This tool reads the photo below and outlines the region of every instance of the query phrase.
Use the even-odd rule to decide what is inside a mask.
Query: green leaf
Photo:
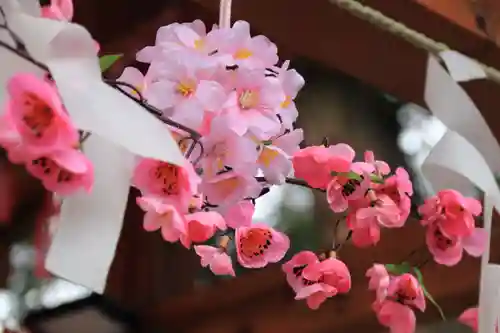
[[[105,55],[100,57],[99,60],[101,71],[101,72],[105,72],[106,71],[118,60],[124,55],[122,54],[115,54],[113,55]]]
[[[413,269],[417,278],[417,279],[421,286],[425,296],[437,309],[438,310],[443,321],[446,321],[446,318],[442,309],[425,287],[423,279],[423,275],[419,268],[415,267],[413,267]]]
[[[262,141],[262,144],[265,146],[273,145],[271,144],[273,143],[272,140],[264,140],[266,141]]]
[[[349,172],[343,173],[331,172],[331,175],[334,176],[343,176],[349,179],[354,179],[360,181],[362,181],[362,176],[352,171]],[[378,175],[372,174],[370,176],[372,182],[382,184],[384,183],[384,179]]]
[[[407,273],[411,271],[411,267],[408,262],[404,262],[400,264],[386,264],[385,267],[388,272],[394,275],[401,275]]]

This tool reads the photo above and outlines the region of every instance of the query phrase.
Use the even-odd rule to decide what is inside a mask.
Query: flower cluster
[[[418,211],[421,216],[421,224],[427,227],[426,238],[427,245],[436,262],[444,265],[451,266],[455,265],[461,260],[463,251],[464,250],[472,256],[479,257],[484,251],[487,238],[486,230],[475,226],[475,218],[481,214],[482,208],[480,202],[473,198],[467,198],[462,196],[459,192],[452,190],[444,190],[439,192],[436,196],[427,199],[423,205],[419,207]]]
[[[380,323],[385,326],[390,328],[392,332],[414,332],[416,325],[416,321],[414,309],[424,312],[426,307],[425,295],[422,287],[416,277],[410,273],[406,273],[399,275],[390,275],[383,264],[375,264],[367,272],[367,277],[369,277],[369,289],[375,291],[376,295],[376,299],[372,306]]]
[[[159,29],[155,45],[146,47],[137,54],[137,60],[150,65],[145,74],[128,66],[117,81],[126,84],[124,90],[129,96],[158,111],[178,143],[185,157],[181,166],[148,158],[138,158],[131,184],[142,193],[135,201],[144,212],[143,226],[146,231],[159,232],[165,241],[176,242],[187,248],[193,247],[203,265],[218,275],[235,275],[230,253],[234,247],[239,265],[248,268],[260,268],[283,260],[291,244],[287,235],[265,224],[253,222],[255,199],[267,193],[270,187],[290,182],[325,192],[327,201],[333,213],[342,213],[353,244],[359,247],[375,246],[380,240],[382,228],[402,228],[410,216],[413,185],[405,168],[391,169],[387,163],[376,159],[373,152],[365,151],[363,161],[355,161],[355,152],[348,144],[323,145],[300,148],[304,133],[294,126],[298,113],[294,101],[305,80],[285,61],[279,64],[276,45],[263,36],[251,36],[248,22],[239,21],[228,27],[213,27],[209,32],[200,20],[189,23],[168,25]],[[94,172],[81,147],[87,133],[81,133],[72,123],[51,78],[21,73],[11,78],[7,86],[8,99],[0,123],[0,143],[13,163],[24,164],[29,172],[40,180],[48,190],[64,196],[81,189],[91,191]],[[450,266],[459,263],[464,248],[472,256],[479,256],[484,250],[486,236],[483,229],[475,227],[475,218],[481,214],[481,203],[451,190],[446,190],[427,200],[418,210],[421,222],[427,229],[426,243],[436,263]],[[309,308],[316,309],[328,298],[351,290],[351,273],[339,254],[341,243],[337,243],[327,256],[305,251],[295,254],[282,268],[297,300],[305,300]],[[425,293],[415,268],[390,274],[384,265],[376,264],[366,273],[370,277],[369,288],[377,293],[373,307],[381,324],[390,327],[393,332],[413,332],[415,328],[414,309],[425,311]],[[59,0],[43,8],[42,16],[58,20],[71,20],[74,10],[70,0]],[[215,247],[206,243],[217,237]]]
[[[346,220],[348,228],[352,231],[352,238],[355,245],[364,247],[377,244],[380,239],[380,228],[400,228],[404,225],[410,213],[411,203],[410,199],[413,193],[412,184],[406,171],[402,168],[398,168],[393,175],[390,175],[390,167],[383,161],[376,160],[372,151],[366,151],[363,162],[354,162],[355,152],[351,147],[345,144],[339,144],[330,146],[313,146],[302,149],[293,156],[293,166],[296,177],[306,180],[310,186],[317,189],[326,190],[326,197],[332,211],[336,213],[346,212]]]

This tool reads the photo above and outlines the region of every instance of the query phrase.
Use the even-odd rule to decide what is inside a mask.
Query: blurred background
[[[296,126],[304,128],[306,145],[320,144],[325,136],[333,143],[347,142],[359,153],[369,149],[392,166],[404,166],[411,174],[415,188],[415,204],[431,193],[418,167],[445,132],[445,127],[422,106],[422,86],[426,54],[350,15],[324,0],[302,6],[299,0],[269,2],[234,0],[234,17],[249,20],[257,33],[263,33],[277,43],[283,60],[292,59],[292,65],[305,77],[306,85],[296,101],[300,116]],[[309,311],[305,305],[295,301],[277,265],[258,271],[238,269],[238,279],[217,278],[200,267],[195,256],[178,246],[164,243],[157,234],[141,232],[142,213],[131,204],[109,278],[105,299],[86,303],[111,321],[121,321],[123,317],[115,314],[122,311],[149,325],[148,332],[230,333],[303,332],[314,333],[363,331],[384,332],[369,309],[373,297],[366,291],[365,269],[373,262],[394,263],[420,256],[424,256],[422,232],[415,221],[409,221],[408,230],[384,235],[382,244],[375,249],[359,250],[348,245],[341,256],[352,269],[354,292],[327,302],[319,311]],[[2,151],[0,167],[1,230],[0,236],[0,323],[2,327],[19,328],[26,315],[33,313],[28,330],[50,333],[69,330],[98,333],[126,331],[125,326],[91,326],[98,319],[65,320],[62,326],[39,324],[83,310],[80,306],[69,306],[90,298],[90,290],[51,276],[43,270],[43,254],[47,247],[48,226],[57,227],[57,218],[48,224],[44,204],[47,197],[39,183],[27,175],[22,168],[10,164]],[[153,42],[157,28],[172,22],[203,19],[209,26],[217,20],[217,0],[153,1],[75,0],[76,21],[85,25],[102,45],[103,54],[126,53],[125,57],[106,74],[117,78],[125,66],[137,65],[133,56],[137,50]],[[291,238],[290,256],[303,249],[323,249],[329,245],[336,218],[328,208],[323,194],[292,185],[273,188],[270,193],[258,199],[254,219],[285,231]],[[386,10],[413,25],[455,43],[474,39],[496,52],[497,6],[487,1],[457,1],[451,7],[441,6],[445,1],[409,1],[405,4],[370,1],[366,3]],[[428,288],[450,317],[449,322],[441,323],[437,311],[430,306],[419,327],[420,332],[469,332],[467,328],[452,320],[464,309],[477,304],[477,262],[468,259],[449,271],[430,263],[423,269]],[[119,310],[108,311],[108,300]],[[48,309],[69,308],[61,313]],[[488,96],[482,103],[494,103]],[[413,17],[407,17],[411,8]]]

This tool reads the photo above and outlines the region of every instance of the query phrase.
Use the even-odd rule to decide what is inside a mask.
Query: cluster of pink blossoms
[[[235,275],[230,255],[230,241],[234,242],[238,263],[245,268],[260,268],[283,259],[290,246],[289,237],[262,223],[253,223],[254,199],[262,195],[270,186],[284,184],[292,174],[312,188],[324,191],[332,212],[343,213],[354,245],[361,247],[373,246],[379,242],[382,228],[403,228],[410,214],[413,189],[408,173],[401,167],[392,172],[388,164],[375,158],[371,151],[365,152],[364,161],[354,161],[355,151],[346,144],[300,148],[304,133],[293,126],[298,114],[294,101],[305,80],[285,62],[278,66],[277,47],[264,36],[251,36],[249,24],[240,20],[231,27],[207,29],[200,20],[190,23],[169,25],[159,29],[155,45],[144,48],[137,55],[137,60],[150,65],[145,75],[133,67],[126,68],[118,80],[137,87],[127,92],[160,110],[163,116],[200,134],[200,139],[176,127],[169,127],[186,157],[183,166],[146,158],[138,160],[131,184],[142,192],[136,203],[145,211],[143,226],[146,231],[159,231],[167,242],[179,242],[186,248],[193,246],[203,265],[218,275]],[[0,121],[0,143],[12,162],[22,164],[52,192],[66,196],[80,189],[91,190],[93,179],[92,166],[80,149],[84,137],[71,122],[54,85],[48,78],[18,73],[7,83],[8,101]],[[484,252],[485,232],[476,226],[474,218],[482,212],[478,200],[464,197],[455,191],[447,190],[428,200],[419,209],[422,224],[427,228],[427,245],[437,264],[453,265],[459,262],[464,249],[474,257]],[[297,300],[305,300],[310,308],[316,309],[328,298],[351,290],[350,269],[332,251],[328,257],[303,250],[281,266]],[[377,293],[373,308],[381,324],[390,327],[393,333],[413,332],[415,327],[414,309],[425,311],[425,294],[417,278],[409,273],[390,275],[383,265],[375,264],[366,274],[370,277],[369,288]],[[58,20],[71,20],[73,12],[71,0],[60,0],[44,8],[41,15]],[[217,246],[203,244],[218,235]]]

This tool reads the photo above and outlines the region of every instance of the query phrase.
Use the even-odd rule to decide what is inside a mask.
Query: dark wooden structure
[[[353,277],[353,288],[350,294],[327,302],[320,311],[310,311],[301,303],[294,301],[278,266],[271,267],[207,287],[195,287],[193,283],[197,259],[190,253],[174,245],[165,244],[157,234],[139,232],[141,213],[132,204],[127,211],[125,224],[108,282],[107,295],[141,316],[146,330],[198,333],[279,332],[297,333],[308,332],[315,333],[359,331],[374,331],[376,322],[370,307],[372,295],[366,291],[365,269],[375,261],[388,263],[401,261],[413,250],[423,247],[422,229],[413,221],[404,229],[384,233],[382,242],[377,248],[361,250],[347,245],[340,254],[350,267]],[[402,100],[422,105],[427,53],[355,17],[324,0],[312,0],[306,3],[301,0],[233,0],[233,19],[248,20],[256,32],[265,34],[279,45],[281,55],[289,59],[306,58],[329,68],[341,71]],[[76,0],[76,21],[85,25],[102,44],[104,53],[127,53],[108,75],[118,75],[123,67],[134,63],[134,52],[153,42],[158,27],[177,21],[189,21],[199,17],[209,25],[217,20],[218,0],[151,0],[140,4],[131,0]],[[500,48],[483,30],[496,31],[497,21],[484,15],[479,18],[481,29],[477,25],[478,20],[474,11],[480,12],[492,5],[488,1],[472,0],[406,0],[402,1],[364,0],[364,4],[371,6],[425,34],[490,65],[500,68]],[[468,258],[451,269],[429,263],[423,270],[427,288],[451,317],[477,302],[479,262]],[[497,110],[500,103],[500,86],[490,81],[468,82],[465,87],[482,112],[496,137],[500,140],[500,116]],[[500,261],[499,233],[495,228],[491,253],[494,261]],[[438,313],[430,307],[421,320],[438,320]]]

